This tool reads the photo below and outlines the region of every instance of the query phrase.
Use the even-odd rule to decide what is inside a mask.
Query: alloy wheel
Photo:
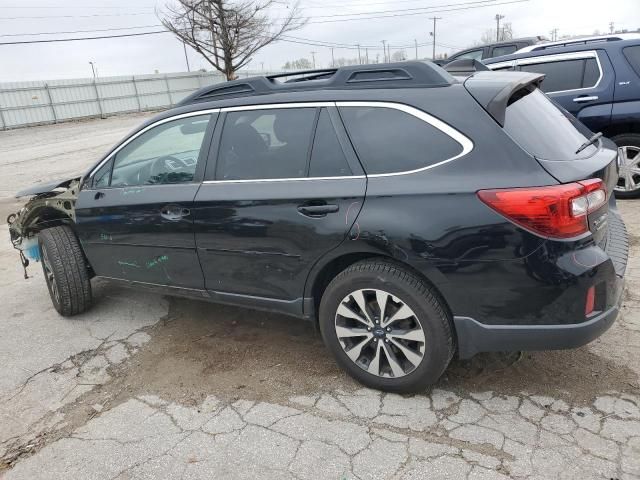
[[[45,275],[47,283],[50,285],[51,291],[54,297],[56,302],[60,302],[58,286],[52,269],[46,249],[42,247],[42,257]]]
[[[622,146],[617,149],[621,159],[618,182],[614,190],[618,192],[634,192],[640,189],[640,147],[632,146]]]
[[[412,309],[401,299],[383,290],[377,289],[361,289],[348,294],[339,304],[335,318],[335,329],[337,337],[345,353],[354,363],[367,372],[380,377],[396,378],[404,376],[415,370],[424,358],[426,341],[424,331]]]

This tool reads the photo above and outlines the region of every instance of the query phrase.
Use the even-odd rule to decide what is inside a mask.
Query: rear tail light
[[[547,237],[560,238],[569,238],[581,235],[589,231],[587,215],[603,206],[606,202],[607,194],[602,179],[590,179],[584,181],[567,184],[540,187],[484,190],[479,191],[477,195],[487,205],[505,217],[529,230]]]

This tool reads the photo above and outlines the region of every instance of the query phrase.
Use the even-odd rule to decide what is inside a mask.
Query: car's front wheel
[[[622,160],[619,173],[619,179],[615,189],[616,198],[626,199],[627,198],[636,198],[640,197],[640,134],[628,133],[615,136],[610,139],[617,145]]]
[[[59,226],[46,229],[40,232],[38,238],[41,256],[41,261],[45,278],[52,302],[56,310],[63,316],[72,316],[83,312],[90,307],[92,299],[91,286],[88,271],[87,264],[76,236],[72,229],[67,226]]]
[[[321,300],[319,312],[320,327],[324,341],[335,357],[339,365],[360,382],[369,387],[394,392],[413,392],[421,390],[436,382],[446,368],[455,351],[451,321],[442,302],[433,287],[411,272],[394,263],[377,260],[357,262],[339,274],[328,286]]]

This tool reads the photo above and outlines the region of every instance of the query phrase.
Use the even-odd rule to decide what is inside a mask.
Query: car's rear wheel
[[[72,316],[83,312],[90,307],[92,299],[91,288],[87,265],[79,243],[72,229],[67,226],[61,226],[42,230],[39,235],[39,242],[43,271],[52,302],[56,310],[63,316]]]
[[[356,263],[339,274],[326,288],[320,304],[319,315],[320,327],[324,341],[342,368],[359,381],[369,387],[394,392],[413,392],[421,390],[436,382],[446,368],[454,352],[454,345],[451,321],[442,302],[434,288],[416,275],[391,262],[372,260]]]
[[[615,188],[615,194],[617,198],[636,198],[640,197],[640,134],[627,133],[615,136],[612,139],[618,147],[619,153],[622,159],[622,163],[620,167],[619,178],[618,182]]]

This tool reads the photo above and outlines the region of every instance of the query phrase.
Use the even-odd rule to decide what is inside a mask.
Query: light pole
[[[496,40],[497,42],[500,41],[500,20],[505,18],[505,16],[504,15],[496,14],[495,18],[497,26],[496,31]]]
[[[183,42],[183,46],[185,59],[188,72],[190,72],[190,66],[188,56],[187,54],[186,43]]]
[[[95,82],[96,76],[96,70],[93,61],[89,61],[90,66],[91,65],[93,77],[93,78]]]

